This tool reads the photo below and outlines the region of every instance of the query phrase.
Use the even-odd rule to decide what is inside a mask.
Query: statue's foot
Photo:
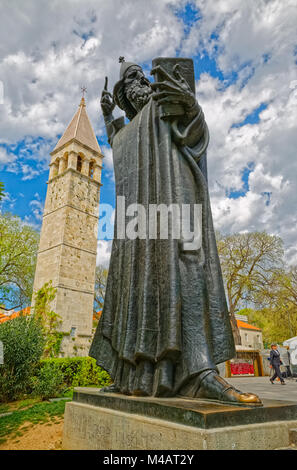
[[[217,400],[221,402],[240,405],[255,406],[262,406],[262,403],[260,399],[257,395],[250,393],[244,393],[237,389],[233,387],[229,384],[221,377],[214,371],[210,371],[201,381],[196,397],[213,400]]]

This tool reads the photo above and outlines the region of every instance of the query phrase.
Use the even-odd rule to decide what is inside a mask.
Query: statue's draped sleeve
[[[174,142],[180,147],[186,147],[194,159],[198,162],[205,153],[209,143],[209,134],[207,125],[204,118],[204,114],[200,105],[196,102],[195,106],[197,110],[197,114],[195,114],[192,118],[187,120],[186,124],[181,120],[176,119],[172,123],[172,134]]]
[[[108,138],[108,141],[112,148],[113,143],[113,140],[118,131],[124,127],[125,125],[125,121],[123,116],[120,117],[110,122],[106,125],[106,129]]]

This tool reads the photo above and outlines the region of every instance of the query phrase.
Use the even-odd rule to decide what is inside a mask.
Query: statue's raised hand
[[[151,74],[158,73],[158,75],[162,74],[164,81],[155,82],[150,85],[155,92],[152,97],[156,101],[158,105],[166,103],[173,103],[182,104],[186,111],[192,108],[196,103],[196,99],[195,95],[192,91],[188,83],[182,76],[179,70],[179,66],[180,65],[176,64],[173,69],[173,76],[169,74],[163,67],[159,65],[152,69]]]
[[[113,100],[112,94],[107,90],[108,84],[108,77],[105,77],[105,83],[104,88],[101,95],[101,100],[100,102],[102,111],[104,116],[106,117],[111,115],[115,107],[115,104]]]

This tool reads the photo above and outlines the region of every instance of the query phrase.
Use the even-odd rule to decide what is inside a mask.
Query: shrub
[[[56,397],[60,395],[65,388],[63,374],[58,365],[59,364],[51,364],[45,361],[42,366],[39,370],[37,376],[33,377],[32,382],[32,395],[40,397],[46,399]]]
[[[0,401],[3,402],[19,399],[27,391],[43,352],[44,341],[41,323],[33,316],[21,316],[0,324],[0,339],[3,343],[4,353],[4,364],[0,366]]]
[[[95,359],[88,357],[75,357],[71,358],[55,358],[43,359],[39,362],[42,369],[46,363],[51,368],[57,367],[61,372],[63,376],[63,382],[65,387],[84,386],[97,385],[95,386],[102,387],[108,385],[112,382],[107,372],[96,365]]]

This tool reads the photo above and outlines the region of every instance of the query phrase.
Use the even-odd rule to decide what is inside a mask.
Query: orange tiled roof
[[[20,316],[22,312],[23,315],[29,315],[30,313],[31,307],[27,307],[19,311],[15,312],[14,312],[10,315],[5,315],[7,314],[0,313],[0,324],[12,319],[13,319]]]
[[[93,320],[99,320],[101,316],[102,312],[102,310],[100,310],[93,314]]]
[[[263,331],[259,328],[254,326],[240,320],[237,320],[237,324],[238,328],[249,329],[259,331]]]

